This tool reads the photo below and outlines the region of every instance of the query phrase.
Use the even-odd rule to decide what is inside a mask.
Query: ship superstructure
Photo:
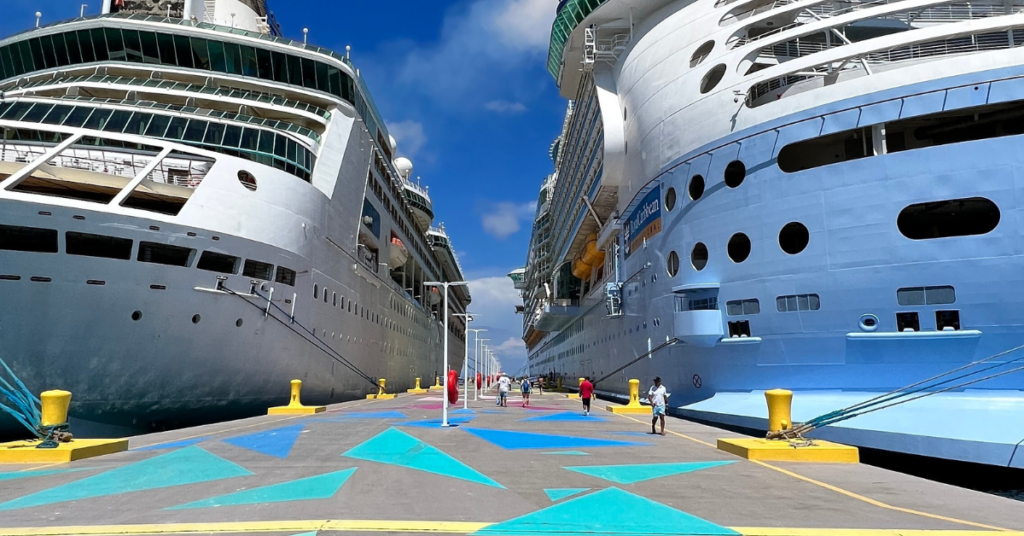
[[[764,427],[764,390],[779,387],[796,390],[796,420],[813,418],[1024,344],[1017,275],[1024,262],[1017,245],[1024,93],[1024,5],[1017,2],[770,0],[562,0],[553,26],[548,67],[569,105],[561,134],[552,146],[553,173],[542,186],[524,280],[524,333],[532,373],[597,377],[599,393],[624,396],[628,379],[661,376],[670,387],[672,412],[708,421],[754,429]],[[1023,468],[1024,375],[1006,373],[817,431],[823,437],[878,449]],[[992,374],[1012,369],[1016,354],[996,360]]]
[[[0,297],[0,355],[32,391],[58,387],[74,392],[71,416],[81,422],[78,432],[111,428],[136,431],[257,413],[285,398],[289,379],[304,380],[303,397],[311,403],[337,402],[373,392],[377,378],[387,378],[389,390],[411,388],[415,378],[442,374],[442,302],[425,282],[464,279],[447,235],[428,232],[434,209],[426,190],[411,181],[412,163],[396,155],[397,148],[349,56],[282,37],[262,0],[150,1],[105,3],[104,14],[40,27],[0,40]],[[450,364],[457,371],[463,361],[464,319],[452,316]],[[461,287],[448,301],[451,312],[464,314],[471,296]],[[11,432],[14,422],[0,421],[0,431]]]

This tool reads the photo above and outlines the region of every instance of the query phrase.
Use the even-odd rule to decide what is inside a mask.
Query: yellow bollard
[[[792,391],[781,389],[773,389],[765,392],[765,395],[768,407],[769,421],[769,432],[778,432],[791,429],[792,425],[791,411],[793,394]]]
[[[560,390],[564,387],[563,386],[562,377],[558,377],[557,380],[557,389]]]
[[[647,407],[641,405],[639,398],[639,379],[629,379],[629,401],[627,405],[623,406],[607,406],[608,411],[615,413],[626,414],[650,414],[651,410]]]
[[[417,377],[415,380],[415,388],[406,390],[408,394],[424,394],[428,392],[427,389],[421,388],[421,378]]]
[[[430,387],[428,391],[443,391],[444,389],[440,382],[440,377],[436,375],[435,380],[435,385]]]
[[[378,396],[381,395],[385,394],[386,379],[381,377],[378,381],[379,388],[378,395]]]
[[[415,389],[421,389],[421,378],[417,377],[416,379],[415,377]]]
[[[72,394],[70,392],[61,390],[51,390],[41,393],[41,426],[45,428],[66,424],[68,422],[67,417]]]
[[[268,415],[284,415],[307,414],[312,414],[326,411],[326,406],[304,406],[301,402],[301,396],[302,380],[295,379],[290,381],[290,388],[291,392],[288,406],[273,407],[268,409]]]
[[[385,394],[386,381],[385,377],[378,380],[378,393],[376,394],[367,395],[366,399],[393,399],[398,395],[392,394]]]
[[[574,399],[580,399],[580,395],[578,391],[577,393],[567,395],[567,398]],[[586,379],[582,377],[578,379],[580,387],[582,385],[585,380]]]

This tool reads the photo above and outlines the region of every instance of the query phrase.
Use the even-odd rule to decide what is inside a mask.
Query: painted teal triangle
[[[43,476],[49,476],[53,475],[83,471],[95,469],[91,467],[85,467],[87,468],[64,469],[47,470],[25,471],[2,473],[0,473],[0,481],[10,480]]]
[[[661,535],[699,534],[704,535],[735,535],[739,533],[660,503],[613,487],[565,501],[520,517],[485,527],[473,534],[480,536],[576,536],[580,534],[597,535],[623,535],[628,534]]]
[[[167,508],[164,510],[172,510],[273,503],[331,498],[357,469],[352,468],[345,470],[241,491]]]
[[[622,484],[630,484],[662,477],[692,472],[719,466],[735,463],[735,461],[716,461],[712,462],[696,462],[652,464],[618,465],[594,466],[563,467],[565,469]]]
[[[583,437],[524,432],[505,430],[462,427],[461,429],[507,450],[532,449],[563,449],[607,447],[646,446],[651,443],[631,442]]]
[[[293,425],[222,440],[229,444],[267,455],[283,459],[287,457],[304,428],[303,424]]]
[[[590,454],[585,452],[579,451],[559,451],[555,452],[548,452],[542,453],[548,455],[559,455],[580,456],[587,456]]]
[[[0,504],[0,511],[17,509],[83,499],[191,484],[252,475],[253,473],[238,465],[210,453],[197,446],[192,446],[177,450],[53,488],[32,494]]]
[[[460,409],[453,411],[450,412],[450,414],[474,414],[476,413],[473,409],[463,408],[465,409]]]
[[[347,457],[394,465],[505,489],[502,485],[436,448],[419,440],[412,436],[392,427],[343,454]]]
[[[591,488],[556,488],[552,489],[545,489],[544,491],[552,502],[556,502],[560,500],[589,490]]]

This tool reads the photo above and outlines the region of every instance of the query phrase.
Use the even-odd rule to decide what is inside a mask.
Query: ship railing
[[[719,22],[719,26],[727,26],[737,22],[775,9],[795,2],[798,0],[776,0],[776,1],[763,4],[748,10],[736,13],[727,13]]]
[[[402,183],[404,188],[407,188],[415,192],[426,199],[427,202],[430,202],[430,198],[428,190],[424,187],[419,184],[412,182],[408,180],[403,180]]]

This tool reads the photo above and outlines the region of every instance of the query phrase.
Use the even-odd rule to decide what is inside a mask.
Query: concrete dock
[[[506,408],[496,408],[492,398],[451,408],[452,428],[439,427],[442,399],[434,393],[338,404],[317,415],[269,416],[131,438],[129,451],[60,465],[0,465],[0,535],[123,534],[243,534],[318,535],[375,532],[399,534],[556,535],[579,534],[668,534],[821,535],[973,535],[1004,531],[1024,535],[1024,503],[858,464],[765,463],[741,459],[714,448],[718,438],[736,436],[718,429],[670,418],[666,436],[651,435],[647,416],[611,414],[597,401],[592,416],[582,416],[579,402],[554,393],[534,394],[531,409],[523,409],[515,396]]]

